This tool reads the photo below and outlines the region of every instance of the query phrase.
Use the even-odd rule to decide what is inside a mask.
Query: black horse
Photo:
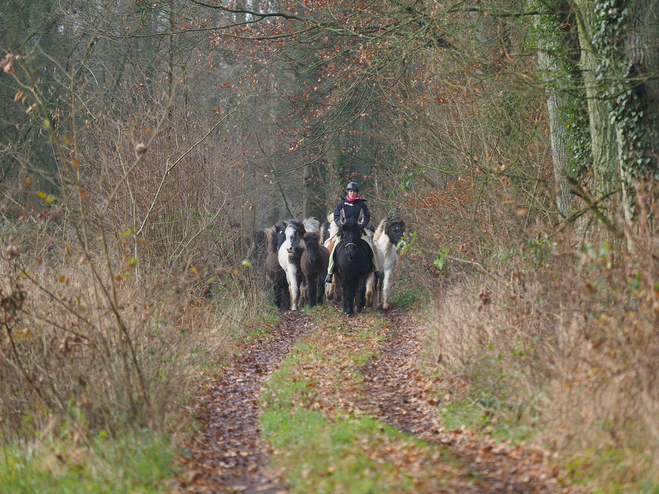
[[[372,268],[372,250],[368,243],[361,238],[364,233],[364,227],[350,219],[339,228],[339,234],[342,240],[334,250],[335,262],[335,273],[340,278],[343,295],[343,309],[347,316],[354,315],[354,307],[359,312],[363,311],[365,301],[366,279]]]
[[[274,290],[274,302],[279,309],[288,310],[290,306],[290,296],[286,273],[280,265],[278,255],[279,249],[286,239],[284,225],[278,224],[266,230],[267,254],[265,265],[267,278],[273,284]]]

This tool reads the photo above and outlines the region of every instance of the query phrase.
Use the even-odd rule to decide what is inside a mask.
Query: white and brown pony
[[[371,274],[367,283],[367,306],[373,305],[373,299],[375,298],[378,306],[386,310],[390,308],[389,297],[392,275],[398,263],[398,256],[396,248],[401,241],[403,237],[405,229],[405,225],[403,221],[388,217],[383,220],[375,231],[373,238],[373,244],[379,267],[385,276],[382,279],[378,280]]]
[[[290,293],[290,310],[298,310],[300,291],[300,285],[303,279],[303,275],[300,266],[301,257],[306,247],[304,236],[308,231],[319,233],[319,221],[313,218],[308,218],[304,220],[293,219],[284,221],[282,224],[284,228],[285,240],[279,249],[278,254],[279,264],[286,274],[288,284]]]

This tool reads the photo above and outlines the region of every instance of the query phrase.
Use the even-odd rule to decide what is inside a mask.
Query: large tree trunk
[[[630,5],[626,33],[624,61],[631,66],[628,75],[629,80],[626,88],[631,90],[625,108],[637,115],[632,128],[621,126],[618,130],[618,143],[620,158],[620,168],[623,198],[623,204],[626,220],[631,224],[636,216],[640,214],[650,220],[650,229],[654,234],[656,220],[649,212],[657,198],[656,178],[658,174],[658,156],[656,151],[658,143],[659,135],[656,131],[656,121],[659,116],[659,83],[655,75],[659,67],[659,55],[656,49],[659,36],[659,0],[637,0]],[[646,141],[639,144],[633,138],[633,133],[641,134]]]
[[[552,155],[556,192],[557,208],[563,217],[568,217],[570,213],[570,197],[569,186],[566,178],[569,173],[570,155],[567,145],[567,129],[565,124],[561,122],[561,111],[567,101],[567,97],[559,94],[555,89],[548,89],[547,103],[550,125]],[[549,85],[558,75],[558,64],[552,58],[548,51],[541,48],[538,52],[538,65],[542,72],[545,83]]]
[[[603,88],[597,77],[597,69],[599,58],[595,49],[592,44],[592,35],[594,27],[595,7],[593,0],[576,0],[575,4],[578,21],[579,40],[581,49],[581,64],[585,86],[588,108],[593,161],[594,179],[593,187],[600,196],[615,189],[619,181],[619,174],[617,162],[618,152],[615,127],[610,123],[607,102],[603,97]]]

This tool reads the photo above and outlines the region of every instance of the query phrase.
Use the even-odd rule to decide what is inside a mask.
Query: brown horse
[[[329,251],[320,244],[318,234],[314,232],[308,232],[303,236],[306,246],[301,258],[300,263],[300,267],[305,277],[309,295],[309,308],[313,307],[316,303],[322,304],[325,288],[324,280],[327,274],[327,268],[329,260]]]

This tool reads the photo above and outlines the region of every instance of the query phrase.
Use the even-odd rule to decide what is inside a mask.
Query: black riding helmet
[[[356,182],[349,182],[346,189],[347,191],[351,190],[354,190],[358,192],[359,192],[359,184]]]

